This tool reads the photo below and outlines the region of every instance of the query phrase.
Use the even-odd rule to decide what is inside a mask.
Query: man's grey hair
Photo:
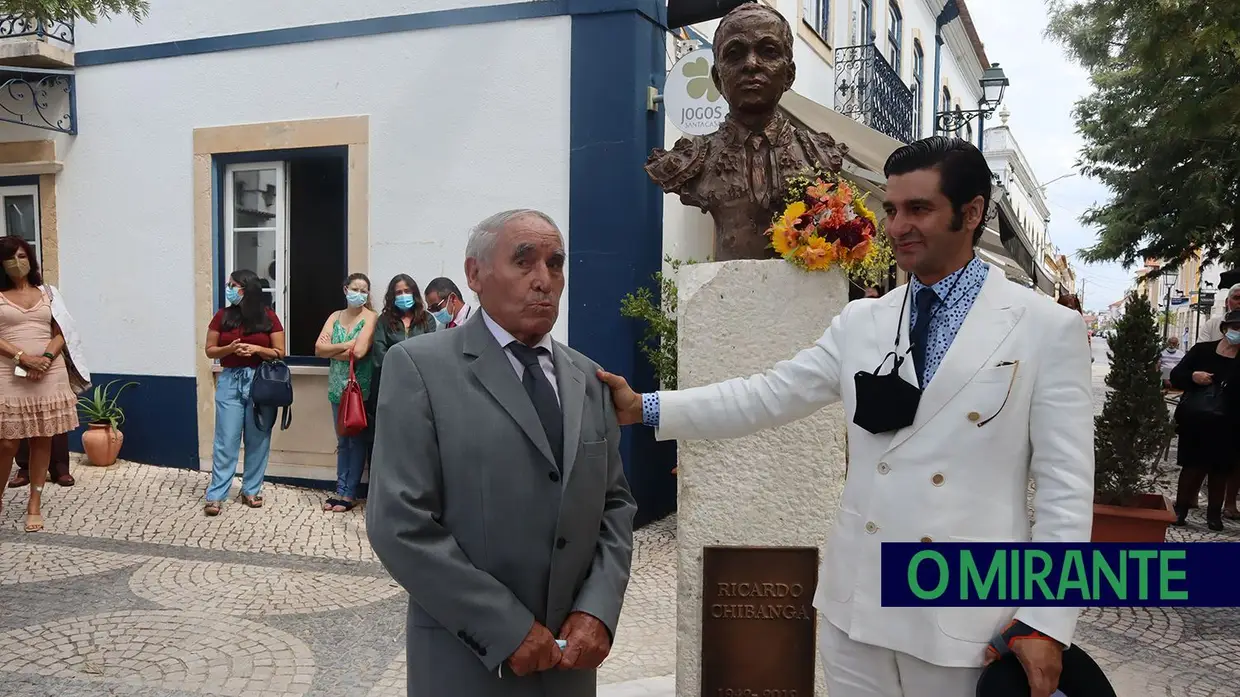
[[[547,214],[541,211],[533,209],[512,209],[495,214],[478,223],[470,232],[466,248],[466,257],[486,261],[494,247],[499,233],[507,223],[525,216],[534,216],[549,224],[563,240],[563,233],[552,218]]]

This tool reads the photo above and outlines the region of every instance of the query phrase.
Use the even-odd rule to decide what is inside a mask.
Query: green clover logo
[[[717,101],[720,95],[711,78],[709,64],[705,58],[699,58],[694,61],[685,65],[683,69],[684,76],[690,78],[687,85],[687,93],[694,99],[700,99],[705,95],[709,102]]]

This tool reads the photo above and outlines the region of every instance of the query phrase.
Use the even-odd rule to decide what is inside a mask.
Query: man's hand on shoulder
[[[515,675],[522,676],[551,669],[561,662],[562,654],[550,630],[541,624],[535,621],[525,638],[508,660],[509,666]]]
[[[567,642],[559,663],[559,669],[591,670],[598,667],[608,655],[611,647],[609,631],[601,621],[585,612],[574,612],[569,615],[561,629],[560,638]]]
[[[641,423],[642,419],[642,400],[640,395],[630,388],[625,378],[599,369],[596,376],[605,383],[610,390],[617,417],[618,425],[624,426]]]

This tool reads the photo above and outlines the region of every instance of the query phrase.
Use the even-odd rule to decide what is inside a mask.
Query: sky
[[[1066,174],[1078,172],[1076,165],[1082,141],[1075,128],[1072,111],[1077,100],[1091,92],[1086,72],[1067,58],[1062,46],[1045,37],[1047,10],[1043,0],[967,0],[968,7],[991,63],[999,63],[1010,81],[1003,103],[1011,113],[1009,125],[1033,171],[1036,180],[1045,183]],[[1086,264],[1076,253],[1096,241],[1097,229],[1084,227],[1078,220],[1091,206],[1109,200],[1110,191],[1095,180],[1076,174],[1047,185],[1046,196],[1051,214],[1050,231],[1052,242],[1070,259],[1080,284],[1083,279],[1086,310],[1102,310],[1125,295],[1136,268],[1126,269],[1119,263]],[[986,126],[999,124],[997,115]]]

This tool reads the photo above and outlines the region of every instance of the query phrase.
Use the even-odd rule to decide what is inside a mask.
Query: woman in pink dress
[[[29,467],[30,485],[25,530],[30,533],[42,530],[41,495],[46,481],[53,437],[78,427],[77,397],[72,388],[64,357],[65,339],[52,317],[52,302],[42,287],[43,283],[32,246],[20,237],[8,236],[0,238],[0,262],[4,273],[0,275],[0,357],[12,365],[0,368],[0,503],[21,440],[29,439],[30,462]]]

